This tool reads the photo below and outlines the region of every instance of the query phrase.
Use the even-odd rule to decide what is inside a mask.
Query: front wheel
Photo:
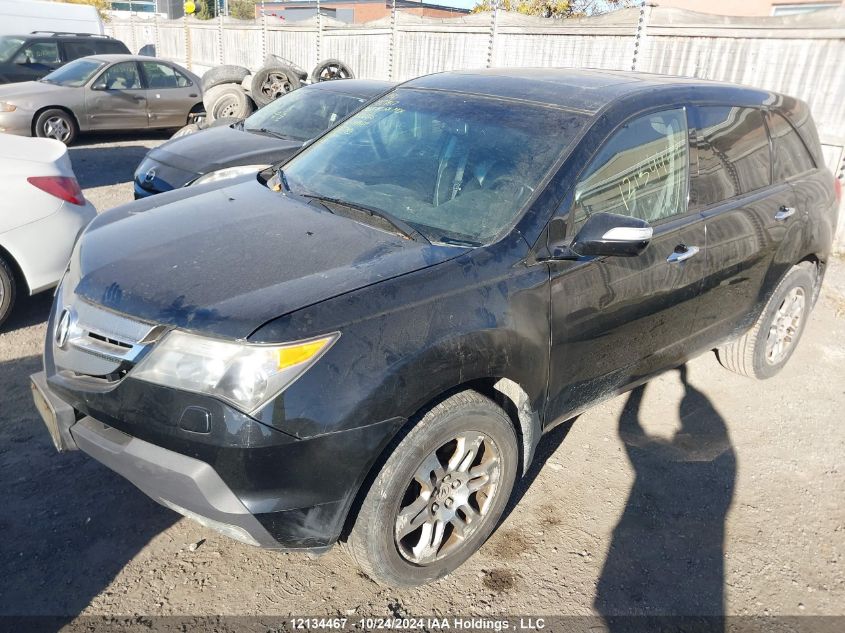
[[[776,288],[755,324],[747,333],[717,350],[718,361],[726,368],[743,375],[760,379],[770,378],[780,371],[792,355],[804,330],[812,307],[815,289],[816,271],[812,263],[806,262],[791,268]]]
[[[51,138],[58,140],[66,145],[71,145],[76,138],[78,131],[78,127],[74,118],[71,114],[64,110],[58,109],[51,109],[43,112],[37,117],[34,123],[34,128],[35,136],[43,138]]]
[[[411,586],[426,583],[447,575],[473,554],[486,540],[497,525],[509,499],[519,469],[518,443],[513,424],[505,412],[489,399],[474,391],[464,391],[451,396],[425,413],[419,421],[396,445],[366,495],[347,543],[349,552],[365,573],[377,583],[387,586]]]

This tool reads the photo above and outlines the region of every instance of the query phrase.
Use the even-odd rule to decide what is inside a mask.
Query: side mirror
[[[646,221],[637,218],[607,213],[594,213],[584,224],[576,235],[569,248],[573,252],[579,256],[614,256],[631,257],[639,255],[644,251],[653,235],[653,230]]]
[[[92,90],[99,90],[101,91],[106,90],[106,82],[103,80],[98,80],[98,81],[94,83],[91,87]]]

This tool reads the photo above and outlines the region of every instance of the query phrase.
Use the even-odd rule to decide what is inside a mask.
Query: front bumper
[[[12,112],[4,112],[0,113],[0,133],[4,133],[25,136],[32,136],[33,113],[19,108]]]

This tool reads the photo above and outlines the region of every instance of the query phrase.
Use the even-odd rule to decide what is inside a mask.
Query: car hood
[[[456,257],[468,249],[408,240],[324,210],[323,206],[269,190],[253,175],[228,186],[199,186],[190,196],[186,190],[158,195],[102,214],[92,222],[80,242],[74,265],[79,281],[74,291],[89,301],[142,320],[181,327],[214,335],[243,339],[270,320],[315,303],[396,276],[406,274]]]
[[[44,82],[28,81],[30,82],[24,82],[0,85],[0,101],[8,101],[14,104],[24,107],[28,104],[44,102],[57,93],[67,93],[75,88],[61,86]]]
[[[302,146],[302,142],[285,140],[239,130],[227,126],[209,128],[196,133],[171,140],[150,152],[147,157],[159,163],[197,174],[202,174],[228,167],[252,164],[273,164],[289,156]]]

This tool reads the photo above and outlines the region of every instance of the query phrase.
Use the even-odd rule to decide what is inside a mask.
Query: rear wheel
[[[78,133],[78,127],[74,118],[71,114],[64,110],[58,109],[50,109],[41,113],[36,119],[34,125],[34,132],[37,137],[46,138],[52,138],[60,141],[66,145],[72,144]]]
[[[489,399],[473,391],[466,391],[451,396],[425,413],[418,423],[398,442],[367,493],[347,543],[350,554],[366,574],[379,584],[390,586],[412,586],[438,579],[453,571],[483,544],[496,526],[508,502],[518,470],[518,441],[512,422],[504,411]]]
[[[15,301],[16,287],[14,274],[10,266],[4,259],[0,258],[0,327],[11,312]]]
[[[717,350],[718,359],[723,366],[739,374],[760,379],[770,378],[780,371],[792,355],[803,332],[812,307],[816,272],[812,263],[805,262],[792,268],[779,283],[754,326],[742,336]]]

